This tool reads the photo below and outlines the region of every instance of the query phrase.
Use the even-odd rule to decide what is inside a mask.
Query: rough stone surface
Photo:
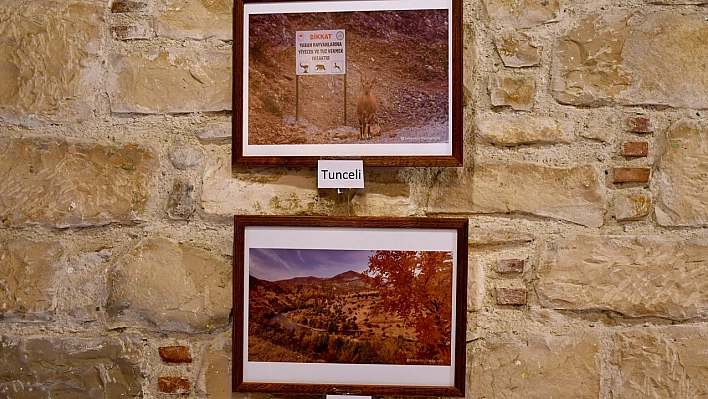
[[[169,195],[166,207],[166,212],[171,219],[182,220],[188,219],[195,211],[195,202],[193,196],[194,190],[194,186],[187,181],[178,178],[174,183]]]
[[[506,27],[511,26],[518,28],[529,28],[556,20],[560,11],[562,1],[556,0],[483,0],[486,12],[493,23]]]
[[[158,387],[160,392],[171,394],[175,394],[180,395],[190,393],[191,385],[188,379],[178,377],[170,376],[164,376],[158,378]]]
[[[202,128],[197,129],[195,133],[196,133],[200,140],[207,142],[220,142],[231,141],[232,137],[232,127],[231,123],[225,122],[218,122],[214,123],[211,123]]]
[[[201,203],[206,213],[224,216],[231,216],[237,214],[265,213],[270,214],[285,214],[322,213],[331,203],[319,197],[317,189],[316,171],[307,169],[297,171],[280,169],[276,170],[270,170],[266,173],[251,169],[247,171],[232,173],[231,169],[230,158],[208,156],[207,163],[202,180],[203,181]]]
[[[535,399],[550,398],[580,398],[595,399],[599,397],[600,389],[600,341],[595,335],[580,333],[564,335],[552,335],[540,333],[522,332],[517,335],[509,333],[488,336],[482,343],[468,350],[467,383],[466,398],[497,398],[502,399],[525,398]]]
[[[202,363],[198,380],[195,388],[195,392],[202,393],[208,393],[212,399],[232,399],[232,384],[231,373],[232,367],[231,340],[231,336],[225,337],[222,336],[215,340],[214,344],[210,347]]]
[[[669,13],[657,10],[636,15],[620,10],[609,12],[593,15],[580,22],[560,43],[553,73],[553,95],[559,101],[568,105],[597,106],[613,104],[632,105],[655,105],[675,107],[708,108],[708,70],[703,63],[708,56],[708,22],[701,15],[691,14]]]
[[[651,168],[632,168],[624,167],[622,168],[614,168],[613,173],[614,178],[613,183],[645,183],[649,182],[651,172]]]
[[[125,40],[148,39],[152,38],[154,35],[150,27],[146,25],[118,25],[111,27],[111,36],[116,40]]]
[[[508,76],[494,76],[490,78],[489,87],[492,105],[497,107],[508,106],[515,110],[521,110],[528,111],[532,109],[535,101],[535,95],[536,87],[535,78],[531,76],[514,77]]]
[[[498,287],[496,290],[496,301],[498,305],[522,305],[526,304],[527,300],[527,289],[523,288],[502,288]]]
[[[151,54],[131,54],[127,55],[117,54],[111,57],[111,63],[108,92],[111,102],[111,110],[116,113],[141,113],[145,114],[220,111],[231,110],[231,51],[201,51],[170,49]]]
[[[158,348],[159,354],[162,360],[167,363],[190,363],[193,361],[189,347],[181,345],[177,346],[167,346]]]
[[[708,226],[708,192],[705,188],[708,183],[708,125],[705,121],[681,120],[670,127],[667,133],[668,143],[660,160],[658,169],[655,175],[659,193],[655,212],[658,223],[664,226],[686,226],[697,227]]]
[[[146,9],[147,5],[145,2],[141,2],[128,0],[117,0],[112,2],[111,7],[111,13],[126,13],[142,11]]]
[[[234,4],[233,0],[179,0],[168,2],[166,10],[157,14],[155,21],[155,26],[158,36],[179,40],[189,39],[202,40],[210,38],[215,38],[226,41],[233,39],[232,16]]]
[[[383,214],[394,216],[410,216],[414,215],[418,208],[416,203],[411,198],[411,189],[410,184],[404,181],[397,175],[376,170],[366,169],[364,177],[365,181],[363,190],[355,190],[356,194],[351,199],[351,210],[353,214],[363,216],[367,215],[372,216]]]
[[[483,261],[479,257],[472,253],[468,255],[467,304],[467,312],[478,311],[482,308],[486,291],[484,282],[485,277]]]
[[[668,5],[701,5],[708,4],[708,1],[704,0],[646,0],[649,4]]]
[[[616,220],[621,221],[625,221],[640,220],[646,218],[650,214],[652,202],[652,197],[648,192],[641,190],[643,191],[624,193],[616,196],[614,200],[614,212]]]
[[[106,305],[109,325],[113,328],[128,326],[155,328],[166,331],[205,331],[227,324],[231,307],[231,265],[227,259],[191,245],[177,243],[165,238],[146,238],[128,254],[121,257],[109,273],[109,293]]]
[[[687,239],[670,239],[657,236],[573,236],[546,243],[538,270],[536,289],[541,305],[547,308],[581,310],[601,309],[614,311],[630,317],[655,316],[676,320],[708,316],[708,280],[704,277],[708,272],[708,242],[705,238]]]
[[[627,89],[631,83],[631,76],[622,63],[622,47],[631,30],[627,25],[628,14],[622,10],[608,15],[593,15],[583,20],[561,40],[556,53],[556,61],[553,73],[553,95],[561,103],[596,106],[614,103],[614,98]]]
[[[69,338],[65,339],[45,337],[33,338],[24,338],[8,336],[0,336],[0,398],[5,399],[56,398],[95,399],[129,397],[142,397],[141,372],[136,356],[137,348],[136,339],[131,337],[111,338],[104,337],[87,339],[77,338]]]
[[[617,334],[614,339],[612,364],[618,368],[619,372],[613,379],[611,386],[613,397],[618,398],[698,398],[708,396],[708,362],[705,356],[698,355],[708,351],[708,331],[703,328],[688,326],[634,329]]]
[[[121,146],[71,142],[55,139],[25,139],[9,140],[0,140],[0,173],[4,177],[0,182],[0,220],[6,226],[19,226],[35,224],[48,225],[61,228],[105,225],[112,223],[132,223],[144,213],[151,192],[151,182],[157,166],[155,156],[149,149],[133,144]]]
[[[55,296],[56,308],[55,313],[61,315],[68,315],[77,323],[92,323],[100,320],[103,316],[102,309],[106,294],[106,288],[105,271],[108,266],[112,256],[111,252],[107,250],[102,250],[98,252],[88,252],[69,255],[66,264],[60,263],[61,267],[55,275],[51,291]]]
[[[566,168],[559,168],[530,163],[511,162],[505,163],[493,162],[475,165],[474,176],[467,176],[455,185],[451,184],[433,190],[428,211],[437,212],[510,213],[523,213],[569,221],[587,226],[598,227],[603,225],[606,208],[606,196],[600,173],[595,166],[588,165]]]
[[[186,170],[200,165],[203,163],[205,156],[203,150],[198,147],[186,145],[180,145],[172,148],[169,155],[171,163],[179,170]]]
[[[647,157],[649,150],[649,142],[627,142],[623,144],[623,154],[628,157]]]
[[[504,274],[523,273],[525,264],[525,259],[502,259],[497,262],[497,272]]]
[[[0,242],[0,318],[21,318],[25,319],[48,318],[52,305],[51,289],[53,285],[53,276],[64,253],[62,246],[56,242],[38,242],[22,239]]]
[[[477,125],[477,130],[482,137],[495,144],[512,146],[523,144],[546,144],[569,143],[573,141],[574,136],[572,123],[566,122],[561,122],[552,118],[531,116],[503,115],[492,114],[481,118]]]
[[[635,133],[650,133],[654,131],[654,128],[650,118],[643,116],[637,116],[629,119],[628,121],[629,127],[629,131]]]
[[[539,65],[541,60],[541,55],[543,48],[533,45],[529,36],[523,33],[513,31],[501,34],[495,38],[495,42],[498,53],[506,67],[513,67],[517,68],[535,66]]]
[[[103,4],[99,2],[86,2],[72,1],[60,2],[41,0],[31,2],[3,1],[0,10],[0,82],[0,117],[13,122],[35,119],[51,121],[76,121],[90,117],[93,110],[94,96],[98,94],[97,80],[91,76],[100,72],[99,53],[101,45],[100,30],[102,20]]]

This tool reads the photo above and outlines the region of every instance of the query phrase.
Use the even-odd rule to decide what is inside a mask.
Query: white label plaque
[[[318,188],[364,188],[363,165],[363,160],[318,160]]]
[[[296,31],[296,75],[321,74],[346,74],[346,53],[345,30],[338,30],[304,31]]]

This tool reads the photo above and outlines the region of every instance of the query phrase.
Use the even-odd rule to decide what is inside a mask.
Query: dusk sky
[[[274,281],[289,279],[296,277],[306,277],[311,276],[323,278],[329,278],[347,271],[361,272],[368,269],[368,258],[377,251],[371,250],[336,250],[314,249],[284,249],[262,248],[249,248],[249,274],[259,279]]]

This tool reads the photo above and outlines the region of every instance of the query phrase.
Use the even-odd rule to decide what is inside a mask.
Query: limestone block
[[[659,10],[633,15],[617,9],[600,14],[595,14],[583,20],[560,41],[552,73],[554,98],[561,103],[581,106],[622,105],[654,105],[693,108],[708,108],[708,70],[703,63],[708,56],[708,43],[704,39],[708,34],[708,23],[702,15],[674,13]]]
[[[652,200],[651,193],[643,190],[639,191],[633,191],[620,194],[614,198],[614,212],[616,220],[621,221],[641,220],[649,216],[651,210]]]
[[[555,309],[590,310],[604,309],[614,311],[631,317],[656,316],[676,320],[684,320],[708,315],[708,243],[705,238],[687,239],[671,239],[658,236],[571,236],[546,243],[538,270],[537,293],[542,306]]]
[[[103,316],[102,309],[106,294],[106,287],[105,272],[112,254],[107,249],[97,252],[91,252],[68,256],[66,263],[61,262],[61,267],[54,277],[51,292],[55,296],[56,308],[55,313],[73,318],[75,322],[86,323],[98,321]]]
[[[231,110],[231,61],[232,55],[231,51],[211,50],[198,51],[179,49],[168,49],[155,54],[116,54],[111,56],[108,89],[112,113],[142,113],[146,114],[167,113],[187,113]]]
[[[399,216],[411,216],[415,214],[418,209],[417,204],[411,198],[411,184],[403,180],[395,170],[390,170],[378,168],[377,170],[367,169],[364,176],[365,182],[365,189],[357,190],[351,201],[351,206],[352,214],[363,216],[376,216],[380,215]]]
[[[594,165],[584,165],[566,168],[551,167],[539,164],[515,162],[492,162],[475,164],[473,176],[466,175],[458,184],[441,185],[434,188],[430,200],[429,211],[448,213],[522,213],[574,222],[585,226],[598,227],[603,225],[606,208],[606,193],[600,173]]]
[[[210,38],[216,38],[224,41],[233,40],[233,29],[232,25],[234,0],[178,0],[168,1],[165,10],[157,13],[155,17],[155,26],[158,36],[179,40],[189,39],[202,40]]]
[[[559,398],[597,399],[600,395],[600,343],[598,337],[582,332],[566,335],[555,335],[539,333],[523,332],[518,335],[508,333],[486,337],[480,345],[468,350],[467,381],[466,398],[502,398],[506,399],[521,398],[536,399]]]
[[[302,214],[321,214],[331,207],[331,202],[318,196],[316,171],[308,168],[297,170],[275,169],[270,168],[262,171],[252,168],[232,173],[230,158],[220,157],[208,154],[207,163],[202,180],[202,195],[201,200],[204,213],[230,217],[236,214],[279,214],[283,215]]]
[[[625,142],[622,149],[623,155],[627,157],[647,157],[649,152],[649,142]]]
[[[203,359],[195,390],[198,393],[207,394],[209,398],[220,399],[232,399],[232,389],[231,371],[232,369],[231,338],[230,334],[228,337],[222,336],[215,340]],[[233,398],[238,397],[234,394]]]
[[[480,117],[477,126],[478,133],[484,138],[495,144],[512,146],[523,144],[535,144],[539,143],[548,144],[569,143],[574,140],[573,124],[570,122],[565,122],[559,121],[553,118],[532,116],[506,115],[491,114]]]
[[[207,142],[230,142],[232,138],[232,126],[230,122],[217,122],[213,123],[210,123],[203,127],[196,130],[195,133],[199,138],[201,140]]]
[[[52,308],[52,291],[54,276],[64,253],[64,249],[59,243],[50,241],[40,242],[20,239],[0,242],[0,318],[46,319],[50,317],[48,313]]]
[[[659,224],[665,226],[679,226],[702,227],[708,226],[708,192],[706,188],[708,181],[708,121],[682,120],[669,127],[667,134],[668,143],[659,162],[659,166],[654,178],[659,191],[655,213]]]
[[[73,142],[56,139],[28,139],[2,140],[0,147],[5,149],[0,155],[0,190],[3,194],[0,198],[0,220],[7,226],[19,226],[33,224],[49,225],[60,228],[105,225],[111,223],[130,223],[142,216],[151,193],[151,181],[157,167],[155,156],[149,149],[133,144],[121,146]]]
[[[646,0],[647,3],[661,5],[701,5],[708,4],[708,0]]]
[[[104,4],[100,2],[39,0],[30,2],[3,1],[0,10],[0,106],[0,116],[14,123],[30,118],[55,122],[72,122],[92,117],[95,97],[99,93],[101,68],[99,55],[101,44],[101,28]]]
[[[111,27],[111,35],[113,39],[118,40],[124,40],[149,39],[153,37],[154,35],[150,26],[142,24],[138,25],[117,25]]]
[[[139,12],[145,10],[147,7],[147,3],[138,1],[126,0],[114,0],[111,5],[111,13],[126,13]]]
[[[627,23],[629,16],[626,12],[614,10],[613,14],[591,16],[579,22],[578,26],[562,37],[557,49],[553,72],[553,94],[556,100],[562,103],[577,105],[600,106],[614,103],[617,96],[631,85],[631,76],[623,62],[622,51],[623,45],[630,33]]]
[[[529,35],[515,31],[510,32],[506,32],[495,37],[495,43],[497,51],[506,67],[513,67],[517,68],[524,67],[536,66],[540,64],[541,54],[543,48],[532,45]]]
[[[24,399],[47,398],[71,398],[82,399],[132,397],[142,397],[141,376],[142,372],[135,356],[139,347],[139,340],[133,337],[107,338],[67,338],[41,337],[23,338],[7,336],[0,336],[0,398]]]
[[[483,0],[484,5],[488,16],[494,24],[506,27],[523,28],[529,28],[553,21],[557,19],[560,12],[561,5],[561,1],[556,0]]]
[[[206,331],[228,323],[232,299],[231,264],[226,258],[214,255],[209,251],[189,245],[177,243],[165,238],[147,238],[139,243],[131,252],[119,258],[109,274],[109,293],[106,305],[109,327],[114,328],[130,326],[153,328],[165,331],[182,331],[191,332]]]
[[[171,148],[169,156],[173,166],[179,170],[186,170],[201,165],[205,157],[204,153],[201,148],[195,146],[183,145],[179,145]]]
[[[481,310],[483,305],[486,291],[485,286],[484,261],[477,255],[470,253],[468,256],[468,268],[467,291],[467,311],[470,312]]]
[[[534,241],[535,238],[533,234],[511,227],[500,227],[495,225],[489,226],[477,226],[471,225],[469,229],[468,240],[470,246],[486,246],[509,245],[522,245]]]
[[[195,211],[195,201],[193,196],[194,192],[194,186],[187,181],[180,179],[176,179],[169,194],[168,201],[166,207],[166,212],[171,219],[180,220],[187,220]]]
[[[489,88],[492,105],[496,107],[508,106],[515,110],[521,110],[528,111],[532,109],[535,101],[536,82],[533,76],[523,76],[519,77],[505,76],[492,76],[489,81]]]
[[[708,395],[708,361],[705,356],[699,355],[708,352],[708,329],[690,326],[674,326],[668,327],[634,329],[617,334],[614,339],[612,362],[620,372],[613,375],[611,386],[612,398],[700,398]]]

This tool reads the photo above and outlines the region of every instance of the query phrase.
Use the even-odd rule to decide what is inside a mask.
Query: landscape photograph
[[[453,253],[448,251],[339,250],[321,249],[249,248],[248,255],[249,268],[247,357],[250,362],[280,362],[451,366],[452,312]]]
[[[248,145],[349,144],[415,144],[448,143],[450,139],[450,80],[449,9],[424,9],[420,10],[401,10],[251,14],[247,16],[248,30],[244,45],[248,45],[248,59],[243,62],[247,69],[247,125]],[[326,31],[340,30],[346,33],[342,43],[346,49],[346,63],[331,66],[347,74],[318,74],[313,72],[324,72],[326,63],[310,66],[306,75],[298,74],[297,49],[298,32]]]

